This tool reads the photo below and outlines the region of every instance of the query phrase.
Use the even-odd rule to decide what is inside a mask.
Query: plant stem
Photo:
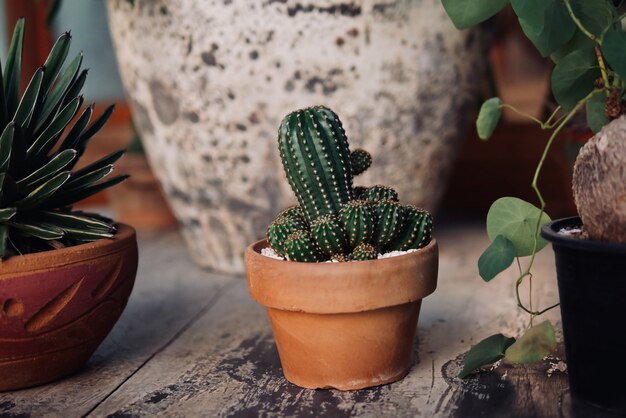
[[[549,128],[551,127],[552,120],[558,113],[558,112],[562,110],[561,106],[559,104],[550,116],[546,121],[547,122],[543,123],[542,129]],[[557,119],[554,123],[558,123],[565,115],[563,115]]]
[[[540,211],[535,228],[533,249],[530,261],[525,270],[516,281],[516,295],[518,306],[526,312],[533,316],[538,316],[559,305],[558,303],[540,311],[534,311],[524,306],[519,295],[519,288],[526,276],[532,276],[530,271],[534,263],[536,257],[538,241],[538,237],[541,226],[541,220],[545,211],[545,201],[538,187],[538,179],[548,154],[554,141],[559,133],[567,123],[582,107],[589,99],[603,90],[595,89],[583,99],[577,103],[575,107],[564,117],[552,133],[545,147],[535,171],[531,186],[535,192],[540,202]]]
[[[596,55],[599,65],[602,76],[603,82],[608,96],[608,94],[609,82],[606,67],[600,47],[600,46],[597,42],[595,45],[595,51]]]
[[[570,16],[578,28],[588,37],[595,42],[599,42],[598,41],[597,37],[590,32],[583,26],[581,21],[577,18],[573,11],[569,0],[563,0],[563,1]]]
[[[513,106],[505,103],[504,102],[501,106],[502,108],[506,108],[511,110],[518,114],[531,120],[542,126],[542,130],[543,129],[544,123],[538,119],[527,113],[519,110]]]

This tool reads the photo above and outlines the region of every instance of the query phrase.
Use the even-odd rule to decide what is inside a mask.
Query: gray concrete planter
[[[438,0],[355,1],[315,0],[243,0],[221,1],[193,0],[135,0],[133,7],[127,0],[108,0],[110,25],[122,76],[151,164],[163,186],[194,258],[199,264],[224,272],[243,273],[242,255],[248,243],[260,238],[274,215],[294,199],[283,176],[276,148],[276,132],[281,118],[293,109],[321,103],[334,109],[342,119],[352,145],[365,148],[374,154],[374,165],[358,183],[364,185],[383,182],[397,189],[402,199],[432,210],[436,208],[464,132],[483,69],[482,42],[478,32],[458,32],[449,21]]]

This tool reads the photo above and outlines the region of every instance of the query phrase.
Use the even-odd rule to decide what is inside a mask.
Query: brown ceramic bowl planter
[[[305,263],[277,260],[260,254],[260,250],[268,246],[267,241],[260,241],[250,246],[245,253],[245,260],[249,290],[252,297],[266,307],[273,331],[285,377],[291,382],[304,388],[335,388],[341,390],[353,390],[394,382],[404,377],[410,369],[412,348],[422,299],[432,293],[436,288],[438,268],[438,247],[434,239],[426,247],[405,255],[378,260],[338,263]]]
[[[123,311],[133,286],[137,268],[137,243],[134,229],[122,223],[113,239],[105,239],[73,247],[21,256],[16,256],[0,262],[0,392],[37,385],[57,379],[73,372],[85,363],[110,331]]]

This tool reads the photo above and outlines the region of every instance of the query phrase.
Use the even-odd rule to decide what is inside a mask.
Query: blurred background
[[[62,31],[69,30],[74,34],[71,55],[83,50],[86,67],[90,68],[89,79],[85,87],[85,104],[96,102],[97,112],[113,102],[118,104],[110,122],[93,142],[83,163],[87,163],[117,149],[126,147],[130,151],[121,161],[117,171],[130,173],[133,178],[110,192],[92,197],[84,205],[109,208],[117,220],[132,224],[140,229],[155,229],[173,226],[176,222],[169,209],[161,189],[146,160],[140,138],[133,126],[131,109],[125,97],[107,21],[106,0],[65,0],[59,4],[53,19],[48,19],[52,4],[46,0],[4,0],[0,5],[0,54],[6,56],[7,41],[17,18],[23,16],[27,19],[24,55],[24,86],[36,67],[44,61],[53,42]],[[505,195],[515,196],[535,202],[530,182],[536,164],[548,137],[547,133],[510,112],[505,112],[505,119],[489,142],[479,141],[470,122],[448,182],[437,214],[483,219],[494,200]],[[491,36],[485,81],[481,87],[482,100],[498,94],[506,102],[540,119],[552,109],[549,82],[552,65],[540,57],[532,45],[527,42],[513,13],[498,14],[498,20],[487,25]],[[590,135],[574,123],[558,140],[545,166],[541,187],[547,199],[547,211],[553,217],[575,214],[570,184],[572,163],[579,147]],[[476,109],[471,109],[472,115],[459,115],[459,123],[474,120]],[[207,65],[215,64],[211,54],[201,57]],[[437,164],[437,156],[433,156],[432,164]]]

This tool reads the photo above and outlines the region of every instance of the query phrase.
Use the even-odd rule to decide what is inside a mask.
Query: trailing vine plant
[[[515,284],[517,307],[529,315],[529,327],[519,339],[498,334],[493,335],[481,341],[469,351],[459,377],[466,378],[482,367],[504,358],[515,363],[528,363],[541,360],[556,347],[554,328],[548,320],[535,326],[535,319],[559,304],[538,308],[532,305],[532,270],[536,254],[548,244],[539,235],[541,227],[551,220],[545,212],[545,200],[538,186],[538,181],[547,156],[556,137],[577,113],[585,110],[589,129],[596,132],[626,111],[625,93],[626,87],[626,42],[624,1],[602,0],[442,0],[445,10],[458,29],[465,29],[489,19],[510,4],[525,34],[543,56],[552,60],[555,64],[551,78],[551,89],[558,106],[546,120],[542,121],[517,109],[495,97],[486,100],[481,107],[476,123],[479,138],[486,140],[491,137],[500,119],[504,108],[517,112],[551,133],[536,167],[531,184],[538,201],[538,206],[514,197],[503,197],[493,203],[487,215],[487,230],[491,243],[478,260],[479,274],[487,283],[515,263],[519,272]],[[529,289],[528,301],[524,303],[519,290],[527,281]],[[523,266],[522,257],[529,259]]]

